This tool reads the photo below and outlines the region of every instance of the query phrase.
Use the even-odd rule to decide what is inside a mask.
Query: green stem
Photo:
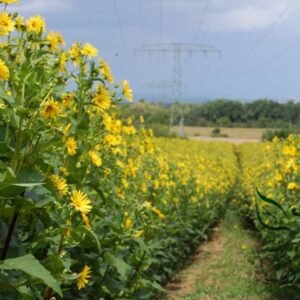
[[[127,282],[126,285],[127,287],[131,287],[130,286],[132,282],[139,272],[143,262],[145,258],[146,253],[144,250],[143,253],[139,263],[136,268],[135,271]],[[114,299],[116,299],[119,295],[122,292],[120,291],[114,295],[113,298]]]
[[[45,294],[44,299],[45,300],[49,300],[52,296],[52,292],[53,292],[52,288],[48,287]]]
[[[21,148],[23,137],[23,133],[22,129],[23,123],[23,118],[21,117],[20,119],[18,131],[16,142],[16,146],[14,154],[12,161],[12,167],[15,173],[16,172],[17,172],[19,166],[19,162],[20,156]]]
[[[13,231],[15,227],[18,217],[19,211],[16,209],[12,217],[9,227],[8,231],[4,244],[1,255],[0,260],[5,260],[5,259],[7,255],[8,250],[10,242],[12,237]]]
[[[44,300],[49,300],[52,296],[53,291],[52,288],[48,287],[47,287],[44,298]],[[57,254],[60,255],[62,251],[63,248],[64,236],[62,233],[61,236],[58,248]]]

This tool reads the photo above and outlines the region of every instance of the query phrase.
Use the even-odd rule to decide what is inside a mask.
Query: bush
[[[263,132],[262,136],[262,140],[265,141],[271,141],[276,137],[280,139],[286,139],[291,133],[292,135],[292,131],[288,129],[267,129],[267,130]]]
[[[221,133],[221,129],[217,127],[218,128],[214,128],[211,133],[211,137],[228,137],[228,135],[226,134]]]
[[[176,132],[170,132],[170,127],[162,124],[153,124],[150,129],[153,131],[153,135],[156,137],[173,137],[173,138],[177,137],[177,136]]]

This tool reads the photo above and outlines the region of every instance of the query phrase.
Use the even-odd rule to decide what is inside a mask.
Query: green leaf
[[[127,273],[131,271],[131,268],[123,259],[116,256],[110,253],[106,252],[104,256],[106,262],[111,265],[115,267],[119,273],[122,279],[123,279],[126,277]]]
[[[259,211],[259,209],[257,201],[256,202],[256,206],[255,204],[256,209],[256,213],[259,221],[261,225],[265,227],[266,228],[277,231],[280,230],[285,230],[292,231],[289,227],[283,226],[272,226],[268,224],[267,224],[263,221]]]
[[[61,296],[62,296],[62,292],[59,284],[56,280],[47,269],[45,269],[35,257],[28,253],[27,255],[15,258],[7,259],[0,263],[0,269],[7,270],[19,270],[24,272],[31,276],[39,279],[45,283],[45,284],[51,288]]]
[[[18,291],[21,295],[23,300],[31,300],[33,297],[32,293],[29,287],[23,286],[21,286],[17,288]]]
[[[26,187],[31,187],[43,185],[45,183],[15,183],[10,185],[13,185],[11,186]]]
[[[13,148],[12,148],[4,142],[0,142],[0,157],[11,158],[14,152]]]
[[[102,190],[95,184],[91,182],[91,183],[88,184],[89,186],[95,190],[102,199],[104,202],[105,203],[106,203],[106,199],[104,194]]]
[[[31,168],[26,167],[22,167],[20,171],[18,176],[17,181],[18,186],[22,186],[29,187],[43,184],[44,177],[36,170]]]
[[[0,84],[0,98],[4,99],[6,103],[10,105],[11,106],[13,106],[15,101],[14,102],[14,98],[13,97],[8,95],[5,91],[3,87],[3,84]]]
[[[100,254],[101,250],[101,247],[99,239],[95,232],[91,229],[86,226],[79,226],[78,229],[79,231],[83,231],[82,232],[87,234],[95,243]]]
[[[300,212],[298,211],[297,210],[297,209],[293,207],[291,210],[292,214],[295,216],[300,217]]]
[[[15,175],[12,169],[8,167],[5,173],[0,177],[2,181],[0,181],[0,198],[14,198],[18,196],[27,188],[43,185],[43,178],[41,174],[37,171],[32,169],[26,168],[22,168],[19,173],[18,178],[15,178]]]
[[[269,198],[268,198],[260,193],[258,189],[256,189],[257,193],[261,199],[262,200],[265,202],[266,202],[273,205],[279,209],[286,215],[287,215],[287,214],[280,204],[274,200]]]
[[[24,187],[16,186],[10,183],[0,182],[0,198],[5,198],[3,199],[10,198],[14,198],[21,195],[21,194],[24,190]]]

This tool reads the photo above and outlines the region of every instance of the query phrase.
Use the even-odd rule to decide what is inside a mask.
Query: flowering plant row
[[[57,32],[46,32],[46,24],[41,16],[34,16],[25,20],[17,13],[11,14],[7,10],[9,4],[19,2],[15,0],[0,0],[4,8],[0,15],[0,237],[0,299],[103,299],[150,299],[196,245],[205,238],[208,229],[222,213],[227,198],[235,181],[235,160],[230,146],[221,150],[220,145],[188,144],[182,141],[157,141],[153,139],[151,131],[144,129],[141,116],[139,130],[134,127],[131,119],[121,120],[119,116],[119,103],[125,99],[131,101],[133,97],[129,83],[125,80],[120,84],[115,83],[109,65],[101,58],[95,59],[99,53],[93,45],[76,43],[66,50],[62,35]],[[158,145],[169,144],[171,151],[159,149]],[[196,165],[190,163],[191,158]]]
[[[261,258],[272,262],[272,266],[276,271],[274,278],[271,280],[276,280],[284,292],[285,298],[290,292],[292,299],[295,295],[299,295],[300,285],[300,259],[299,255],[300,229],[299,215],[300,209],[299,195],[300,185],[300,159],[300,144],[299,136],[294,136],[290,135],[286,140],[281,141],[274,139],[273,143],[254,145],[242,145],[239,149],[240,158],[242,169],[242,173],[240,185],[240,194],[237,198],[236,202],[242,214],[254,219],[262,238],[263,245]]]

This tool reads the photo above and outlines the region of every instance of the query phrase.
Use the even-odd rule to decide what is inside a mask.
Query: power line
[[[246,59],[253,53],[255,52],[255,51],[272,32],[274,30],[281,24],[281,20],[280,19],[284,18],[284,17],[292,5],[296,0],[290,0],[285,7],[281,12],[277,18],[277,20],[271,24],[271,25],[266,31],[254,44],[247,52],[232,64],[225,69],[224,71],[228,71],[232,69],[237,66]]]
[[[162,36],[163,24],[163,0],[159,0],[159,44],[161,41]]]
[[[266,61],[262,63],[258,66],[252,69],[259,69],[261,68],[269,65],[275,61],[279,58],[287,53],[291,50],[295,48],[300,42],[300,38],[297,39],[287,47],[285,48],[281,51],[276,54],[272,57],[270,58]]]
[[[143,28],[144,27],[143,16],[144,15],[143,12],[143,0],[139,0],[138,4],[139,20],[140,24],[140,28]]]
[[[196,31],[193,41],[195,41],[196,42],[202,30],[205,18],[208,8],[210,1],[211,0],[206,0],[203,12],[200,19],[199,26]]]
[[[206,55],[209,53],[216,53],[220,54],[220,51],[214,47],[210,45],[199,44],[193,43],[158,43],[156,44],[144,45],[140,48],[135,50],[135,52],[144,52],[149,54],[154,53],[169,53],[173,54],[173,82],[172,80],[174,102],[178,101],[180,103],[182,100],[182,56],[185,52],[191,55],[194,53],[198,53],[200,52]],[[183,112],[181,108],[181,116],[179,134],[183,136],[183,129],[184,123]],[[170,129],[171,127],[173,118],[171,113],[170,122]]]
[[[117,0],[113,0],[113,2],[115,13],[117,20],[117,22],[119,30],[123,45],[128,54],[129,54],[129,52],[126,39],[124,33],[122,24],[118,8],[116,1]]]
[[[173,89],[173,82],[165,81],[152,81],[148,83],[147,86],[154,90],[158,91],[158,95],[160,99],[165,101],[169,99],[170,91],[174,90]]]

